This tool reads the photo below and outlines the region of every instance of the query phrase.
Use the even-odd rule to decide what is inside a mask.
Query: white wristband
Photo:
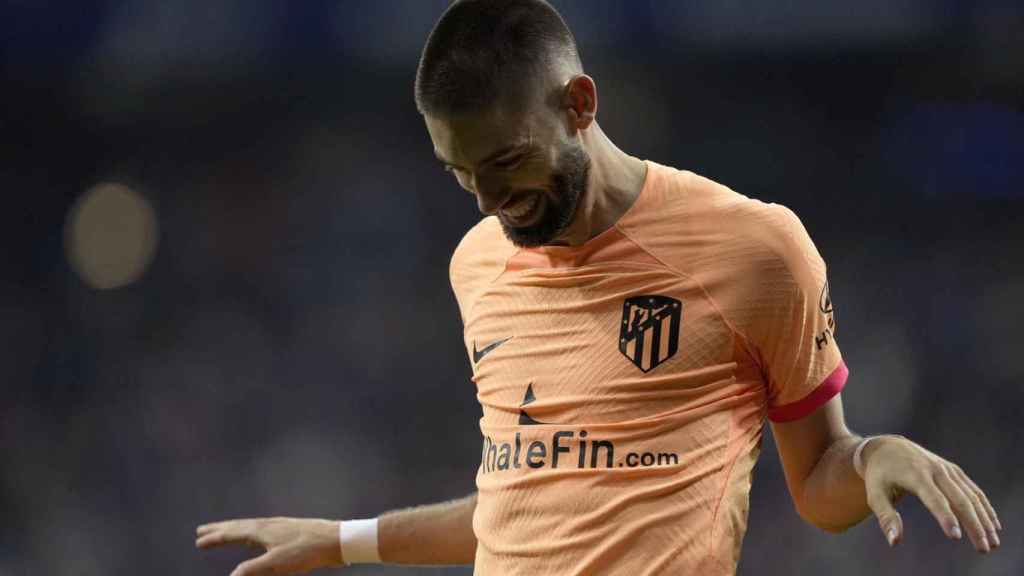
[[[872,436],[864,438],[859,442],[854,451],[853,458],[853,465],[856,472],[863,480],[864,476],[865,470],[865,465],[863,461],[862,454],[864,449],[870,441],[882,438],[899,439],[906,439],[902,436],[897,434],[882,434],[884,435]]]
[[[862,454],[863,450],[869,442],[877,438],[877,436],[871,436],[862,439],[857,445],[853,454],[853,466],[856,472],[861,479],[864,479],[865,466],[862,459]]]
[[[381,563],[378,547],[378,519],[367,519],[343,521],[339,523],[339,538],[344,564],[371,563]]]

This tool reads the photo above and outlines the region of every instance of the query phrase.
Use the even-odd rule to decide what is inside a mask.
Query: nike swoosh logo
[[[479,350],[477,350],[475,341],[474,339],[473,352],[473,358],[474,364],[479,363],[483,357],[512,338],[511,336],[494,342]]]

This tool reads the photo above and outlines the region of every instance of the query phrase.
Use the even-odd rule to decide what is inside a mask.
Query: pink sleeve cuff
[[[838,394],[845,386],[849,373],[848,368],[841,359],[838,367],[808,395],[798,401],[768,408],[768,418],[774,422],[787,422],[797,420],[806,416]]]

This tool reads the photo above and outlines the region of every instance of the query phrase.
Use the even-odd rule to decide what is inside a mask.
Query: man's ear
[[[562,104],[568,116],[570,123],[570,127],[573,131],[580,130],[585,130],[595,121],[598,103],[596,86],[592,78],[583,74],[572,77],[567,83]]]

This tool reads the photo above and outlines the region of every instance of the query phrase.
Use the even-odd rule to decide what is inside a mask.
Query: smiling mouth
[[[524,224],[534,212],[540,203],[540,193],[535,193],[524,197],[516,201],[509,206],[503,207],[501,211],[511,222],[518,224]]]

